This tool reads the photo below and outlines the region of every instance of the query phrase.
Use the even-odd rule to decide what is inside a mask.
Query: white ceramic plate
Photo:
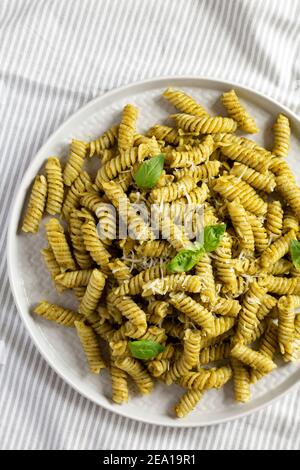
[[[40,254],[40,249],[46,245],[44,229],[44,220],[39,235],[25,235],[20,233],[20,220],[28,190],[36,174],[50,155],[66,155],[72,137],[89,140],[98,136],[114,123],[119,121],[121,108],[128,102],[137,105],[140,110],[138,125],[140,131],[144,131],[152,125],[163,120],[175,109],[161,98],[162,91],[168,86],[178,87],[190,93],[213,113],[225,113],[218,100],[222,92],[235,88],[262,130],[255,140],[269,147],[272,138],[270,130],[275,116],[280,112],[284,112],[292,121],[292,149],[288,159],[299,180],[300,174],[297,158],[300,154],[299,118],[278,103],[249,89],[233,84],[205,78],[181,77],[149,80],[120,88],[95,99],[80,110],[58,129],[39,151],[29,167],[17,192],[12,209],[8,233],[8,265],[10,281],[15,300],[22,318],[33,340],[41,353],[58,374],[79,392],[96,403],[112,411],[137,420],[160,425],[179,426],[201,426],[215,424],[246,415],[270,403],[296,385],[300,378],[300,367],[292,364],[282,366],[254,386],[252,392],[252,401],[245,405],[234,403],[231,383],[220,391],[212,390],[205,395],[195,411],[181,421],[173,417],[171,410],[183,391],[176,385],[169,387],[158,384],[152,394],[146,397],[135,396],[125,405],[120,406],[112,404],[109,375],[106,371],[100,376],[94,376],[89,373],[83,354],[75,333],[72,329],[61,327],[30,314],[31,308],[42,298],[72,307],[74,299],[65,293],[63,298],[57,296]]]

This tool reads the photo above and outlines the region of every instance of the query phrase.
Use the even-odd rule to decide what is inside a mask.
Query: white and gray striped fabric
[[[0,0],[0,131],[1,219],[0,296],[1,300],[0,361],[1,426],[0,447],[5,449],[300,449],[300,388],[290,393],[266,409],[240,420],[208,428],[191,429],[155,427],[123,418],[98,407],[78,394],[54,373],[41,356],[30,339],[20,319],[10,291],[5,258],[6,225],[12,200],[25,170],[44,141],[71,114],[91,99],[115,87],[147,78],[170,75],[208,76],[235,81],[266,93],[300,114],[300,0]]]

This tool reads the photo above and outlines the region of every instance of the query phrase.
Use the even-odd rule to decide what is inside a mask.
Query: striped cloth
[[[40,147],[54,130],[87,101],[115,87],[147,78],[170,75],[203,75],[235,81],[266,93],[300,114],[300,2],[293,0],[9,0],[1,0],[0,17],[0,116],[1,234],[1,289],[0,368],[1,420],[0,445],[3,449],[276,449],[300,449],[300,387],[268,408],[243,419],[208,428],[190,429],[163,428],[126,419],[100,408],[78,394],[51,370],[32,343],[20,319],[10,291],[5,260],[6,226],[11,202],[25,170]]]

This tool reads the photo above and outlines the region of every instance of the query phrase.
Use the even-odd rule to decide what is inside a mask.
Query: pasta
[[[156,125],[152,127],[151,127],[149,131],[149,136],[154,136],[157,140],[158,141],[163,141],[167,144],[179,145],[179,135],[177,129],[162,125]]]
[[[77,140],[72,140],[70,147],[69,156],[68,161],[64,169],[63,174],[64,184],[67,186],[71,186],[74,181],[80,173],[83,166],[84,160],[86,156],[87,150],[87,143]]]
[[[88,220],[83,223],[81,228],[83,237],[84,244],[87,250],[90,254],[93,260],[103,268],[107,266],[110,260],[111,255],[110,254],[105,247],[103,242],[100,239],[97,233],[97,228],[95,222],[92,220]]]
[[[116,306],[124,316],[128,319],[129,323],[130,324],[126,323],[125,326],[126,334],[133,338],[138,338],[142,337],[145,333],[147,329],[147,324],[146,315],[136,303],[129,297],[125,297],[118,299]]]
[[[211,313],[207,310],[200,304],[195,301],[189,296],[188,296],[182,292],[176,293],[170,293],[169,302],[178,310],[184,313],[197,325],[201,326],[207,334],[212,333],[214,326],[214,319]]]
[[[261,198],[251,186],[232,175],[222,176],[214,180],[213,189],[226,199],[231,202],[238,198],[245,209],[254,214],[258,216],[264,215],[267,210],[267,206],[263,199]]]
[[[89,216],[93,219],[92,215],[86,213],[84,215],[82,211],[74,210],[70,214],[68,227],[74,256],[75,260],[82,270],[88,269],[92,268],[93,264],[93,260],[90,255],[85,246],[82,233],[82,226],[85,220],[83,216],[89,217]]]
[[[116,143],[119,127],[117,126],[113,126],[105,132],[97,139],[89,143],[89,157],[91,157],[95,155],[99,156],[101,151],[106,150],[104,149],[109,149]]]
[[[236,130],[237,126],[236,122],[233,119],[224,117],[215,117],[207,116],[196,117],[192,115],[182,113],[184,114],[177,114],[170,116],[175,119],[177,126],[188,132],[194,132],[198,134],[211,134],[223,132],[226,133],[234,132]]]
[[[48,190],[47,194],[46,211],[47,212],[52,215],[59,214],[61,213],[62,206],[64,195],[64,188],[62,172],[60,161],[57,157],[50,157],[47,161],[45,168],[47,177],[47,186]]]
[[[85,293],[80,303],[79,308],[79,312],[84,315],[84,317],[88,320],[90,315],[94,313],[96,309],[104,288],[105,284],[105,276],[98,269],[94,269],[92,272],[87,285]]]
[[[215,147],[214,139],[208,134],[203,140],[197,147],[193,147],[189,150],[183,151],[174,150],[166,156],[166,164],[171,168],[180,168],[189,167],[194,165],[198,165],[206,161],[210,156],[213,152]]]
[[[68,221],[70,215],[73,210],[79,207],[80,199],[81,195],[87,191],[92,189],[92,184],[90,176],[87,172],[83,171],[77,177],[74,181],[71,186],[68,190],[65,198],[63,203],[62,212],[64,218]]]
[[[56,276],[58,276],[61,272],[60,267],[56,260],[53,252],[51,248],[49,247],[48,247],[41,250],[41,253],[43,256],[45,263],[50,274],[52,279],[55,283],[56,287],[59,292],[61,292],[65,289],[57,282],[56,281]]]
[[[272,151],[276,156],[281,157],[287,157],[289,151],[290,145],[290,125],[289,120],[284,114],[279,114],[273,126],[274,143]]]
[[[148,394],[152,391],[153,387],[153,381],[148,373],[137,360],[128,356],[124,358],[120,358],[116,359],[115,363],[117,367],[128,373],[133,379],[140,392],[143,394]]]
[[[171,88],[169,88],[163,93],[163,97],[172,103],[179,111],[196,116],[204,116],[208,115],[207,111],[191,97],[185,93],[179,90],[175,90]]]
[[[295,232],[292,230],[283,236],[279,238],[266,249],[260,258],[260,263],[263,268],[267,268],[271,265],[274,264],[282,258],[288,253],[290,247],[290,243],[295,237]]]
[[[208,302],[213,305],[216,303],[216,288],[215,281],[211,259],[208,254],[205,254],[200,261],[196,264],[195,269],[195,274],[201,279],[202,285],[202,289],[200,294],[200,298],[202,302]]]
[[[124,150],[130,149],[132,146],[133,148],[135,130],[138,111],[135,107],[129,104],[125,106],[123,111],[122,116],[121,122],[119,126],[118,139],[118,145],[119,149]]]
[[[194,409],[204,393],[210,394],[212,389],[220,389],[232,378],[235,400],[245,404],[250,398],[250,386],[275,369],[278,354],[286,362],[300,361],[300,315],[295,313],[300,306],[300,272],[295,253],[300,235],[300,189],[286,159],[290,144],[289,120],[281,114],[273,125],[274,145],[271,152],[253,140],[235,133],[236,128],[251,133],[258,131],[254,118],[246,110],[233,90],[223,94],[222,100],[229,117],[212,115],[184,91],[167,88],[163,97],[178,110],[172,117],[175,127],[158,123],[142,134],[138,129],[138,109],[131,104],[125,106],[119,121],[90,143],[75,139],[71,142],[68,160],[64,168],[59,157],[49,157],[34,183],[22,227],[23,232],[37,232],[45,214],[52,214],[44,221],[48,243],[41,253],[58,295],[71,289],[72,309],[44,300],[34,306],[33,313],[58,324],[75,328],[91,372],[97,374],[107,367],[111,378],[112,402],[121,404],[130,400],[129,382],[133,380],[139,393],[149,394],[157,381],[165,385],[177,384],[185,390],[174,408],[176,417],[184,417]],[[191,215],[190,206],[197,208]]]
[[[239,317],[236,336],[234,341],[239,342],[246,343],[246,344],[250,343],[251,334],[256,327],[258,325],[259,321],[257,313],[264,297],[267,292],[266,282],[261,283],[254,280],[250,285],[248,290],[243,299],[242,308]]]
[[[276,364],[268,357],[257,351],[255,351],[244,345],[239,343],[238,343],[232,348],[231,353],[232,357],[239,359],[242,363],[247,365],[252,368],[266,374],[270,372],[275,368],[276,368]]]
[[[293,298],[292,296],[286,296],[279,298],[278,305],[278,337],[279,347],[282,354],[292,354],[293,352],[294,331],[295,329],[294,323],[295,319],[295,310]]]
[[[271,166],[271,156],[265,155],[259,151],[254,147],[246,145],[243,143],[230,143],[222,144],[221,148],[224,156],[235,162],[241,163],[263,174],[267,174],[267,173]]]
[[[76,264],[74,260],[63,229],[58,220],[53,218],[47,222],[46,227],[46,232],[49,244],[54,254],[56,260],[62,271],[69,270],[76,270]]]
[[[235,201],[227,203],[227,208],[234,228],[236,233],[239,238],[240,244],[240,248],[246,252],[254,252],[254,237],[251,225],[248,220],[246,211],[242,205],[236,199]]]
[[[241,179],[250,185],[254,188],[258,190],[262,190],[269,193],[273,192],[276,186],[276,182],[275,177],[271,172],[267,173],[261,173],[252,168],[249,167],[242,163],[235,162],[233,166],[230,171],[230,175],[231,174]]]
[[[75,270],[70,272],[66,272],[58,274],[55,277],[55,281],[59,284],[66,288],[70,288],[85,287],[88,285],[91,275],[93,271],[92,269],[86,269],[88,270],[81,269],[83,270]]]
[[[51,304],[46,301],[42,301],[34,308],[33,312],[42,317],[48,320],[55,322],[64,326],[74,327],[75,322],[81,320],[82,316],[76,312],[72,310],[64,308],[55,304]]]
[[[177,170],[174,171],[175,179],[180,180],[187,175],[191,177],[197,181],[206,181],[218,175],[221,167],[221,162],[217,161],[209,161],[195,167],[191,167]]]
[[[254,120],[240,102],[234,90],[229,91],[231,92],[225,92],[222,96],[222,102],[228,113],[230,117],[231,117],[238,123],[238,127],[248,133],[255,133],[259,130]]]
[[[186,416],[188,414],[195,408],[197,404],[201,399],[203,395],[203,392],[198,390],[187,390],[176,405],[175,404],[174,411],[177,417],[182,418]]]
[[[300,188],[296,184],[294,180],[290,178],[289,174],[282,174],[276,177],[277,190],[286,201],[293,211],[297,217],[298,221],[300,220]]]
[[[201,339],[200,332],[187,329],[184,336],[183,351],[177,360],[176,359],[169,371],[166,372],[165,377],[165,382],[169,385],[173,382],[180,377],[185,375],[191,369],[198,364],[199,360],[199,356]]]
[[[42,218],[46,202],[47,190],[47,182],[46,178],[42,175],[38,175],[35,179],[32,189],[26,213],[23,221],[22,228],[22,232],[27,232],[36,233],[39,229],[40,222]]]
[[[250,375],[247,367],[243,365],[243,363],[234,357],[232,357],[231,362],[233,373],[233,378],[235,398],[238,402],[247,403],[250,399]]]
[[[273,360],[278,346],[278,327],[274,323],[270,323],[270,324],[261,340],[259,348],[259,352],[272,360]],[[264,375],[259,371],[252,368],[250,376],[250,383],[254,383],[261,379]]]
[[[92,327],[88,326],[82,321],[75,321],[75,325],[78,335],[86,356],[89,366],[91,372],[95,374],[99,374],[101,370],[106,367],[101,353],[100,347],[97,336],[94,332]]]

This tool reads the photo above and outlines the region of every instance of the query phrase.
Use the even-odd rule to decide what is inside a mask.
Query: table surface
[[[6,227],[11,204],[23,174],[35,154],[51,133],[73,113],[91,99],[119,86],[148,78],[171,75],[207,76],[235,81],[269,95],[300,115],[300,54],[300,0],[108,0],[2,0],[0,12],[0,172],[1,176],[0,215],[1,232],[0,281],[0,448],[5,449],[281,449],[300,449],[300,387],[265,409],[242,419],[208,428],[191,429],[158,427],[123,418],[101,408],[79,395],[52,371],[35,347],[22,323],[13,300],[9,285],[5,255],[6,245]]]

